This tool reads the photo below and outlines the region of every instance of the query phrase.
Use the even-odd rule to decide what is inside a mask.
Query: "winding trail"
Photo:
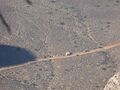
[[[56,61],[61,60],[72,57],[81,56],[95,53],[107,50],[118,47],[120,46],[120,42],[114,42],[116,43],[112,43],[103,47],[95,49],[94,49],[87,51],[80,52],[74,53],[68,56],[57,56],[45,58],[37,59],[39,60],[29,62],[24,64],[13,66],[6,67],[0,68],[0,71],[6,70],[14,68],[19,67],[30,64],[37,62],[49,61],[52,60]]]

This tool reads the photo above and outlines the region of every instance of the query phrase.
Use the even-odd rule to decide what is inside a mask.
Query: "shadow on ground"
[[[35,59],[35,55],[31,52],[23,48],[18,47],[14,46],[4,45],[0,45],[0,67],[4,67],[9,66],[21,64],[31,61]]]

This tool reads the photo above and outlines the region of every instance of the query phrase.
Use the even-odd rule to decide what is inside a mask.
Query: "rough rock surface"
[[[108,80],[110,81],[108,81],[106,86],[105,86],[104,90],[120,90],[120,73],[116,73],[113,77]]]
[[[22,90],[84,90],[101,90],[106,89],[110,86],[106,82],[111,82],[111,78],[117,71],[117,67],[120,62],[120,16],[120,0],[0,0],[0,90],[20,90],[22,86]],[[65,54],[69,51],[70,53]]]

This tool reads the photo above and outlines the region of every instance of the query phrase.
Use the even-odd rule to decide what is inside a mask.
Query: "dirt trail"
[[[94,49],[87,51],[80,52],[74,53],[68,56],[57,56],[45,58],[42,58],[38,60],[29,62],[24,64],[13,66],[0,68],[0,71],[14,68],[23,66],[29,64],[37,62],[47,61],[51,60],[55,60],[55,61],[59,60],[63,60],[63,59],[77,56],[81,56],[94,53],[103,51],[107,50],[118,47],[119,45],[120,47],[120,42],[114,42],[116,43],[112,43],[103,47],[95,49]]]

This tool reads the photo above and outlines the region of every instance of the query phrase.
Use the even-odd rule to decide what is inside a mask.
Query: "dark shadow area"
[[[27,4],[32,5],[32,1],[30,0],[25,0]]]
[[[31,61],[32,61],[36,58],[34,54],[33,54],[29,51],[25,49],[19,47],[6,45],[0,45],[0,67],[4,67],[9,66],[21,64]]]

